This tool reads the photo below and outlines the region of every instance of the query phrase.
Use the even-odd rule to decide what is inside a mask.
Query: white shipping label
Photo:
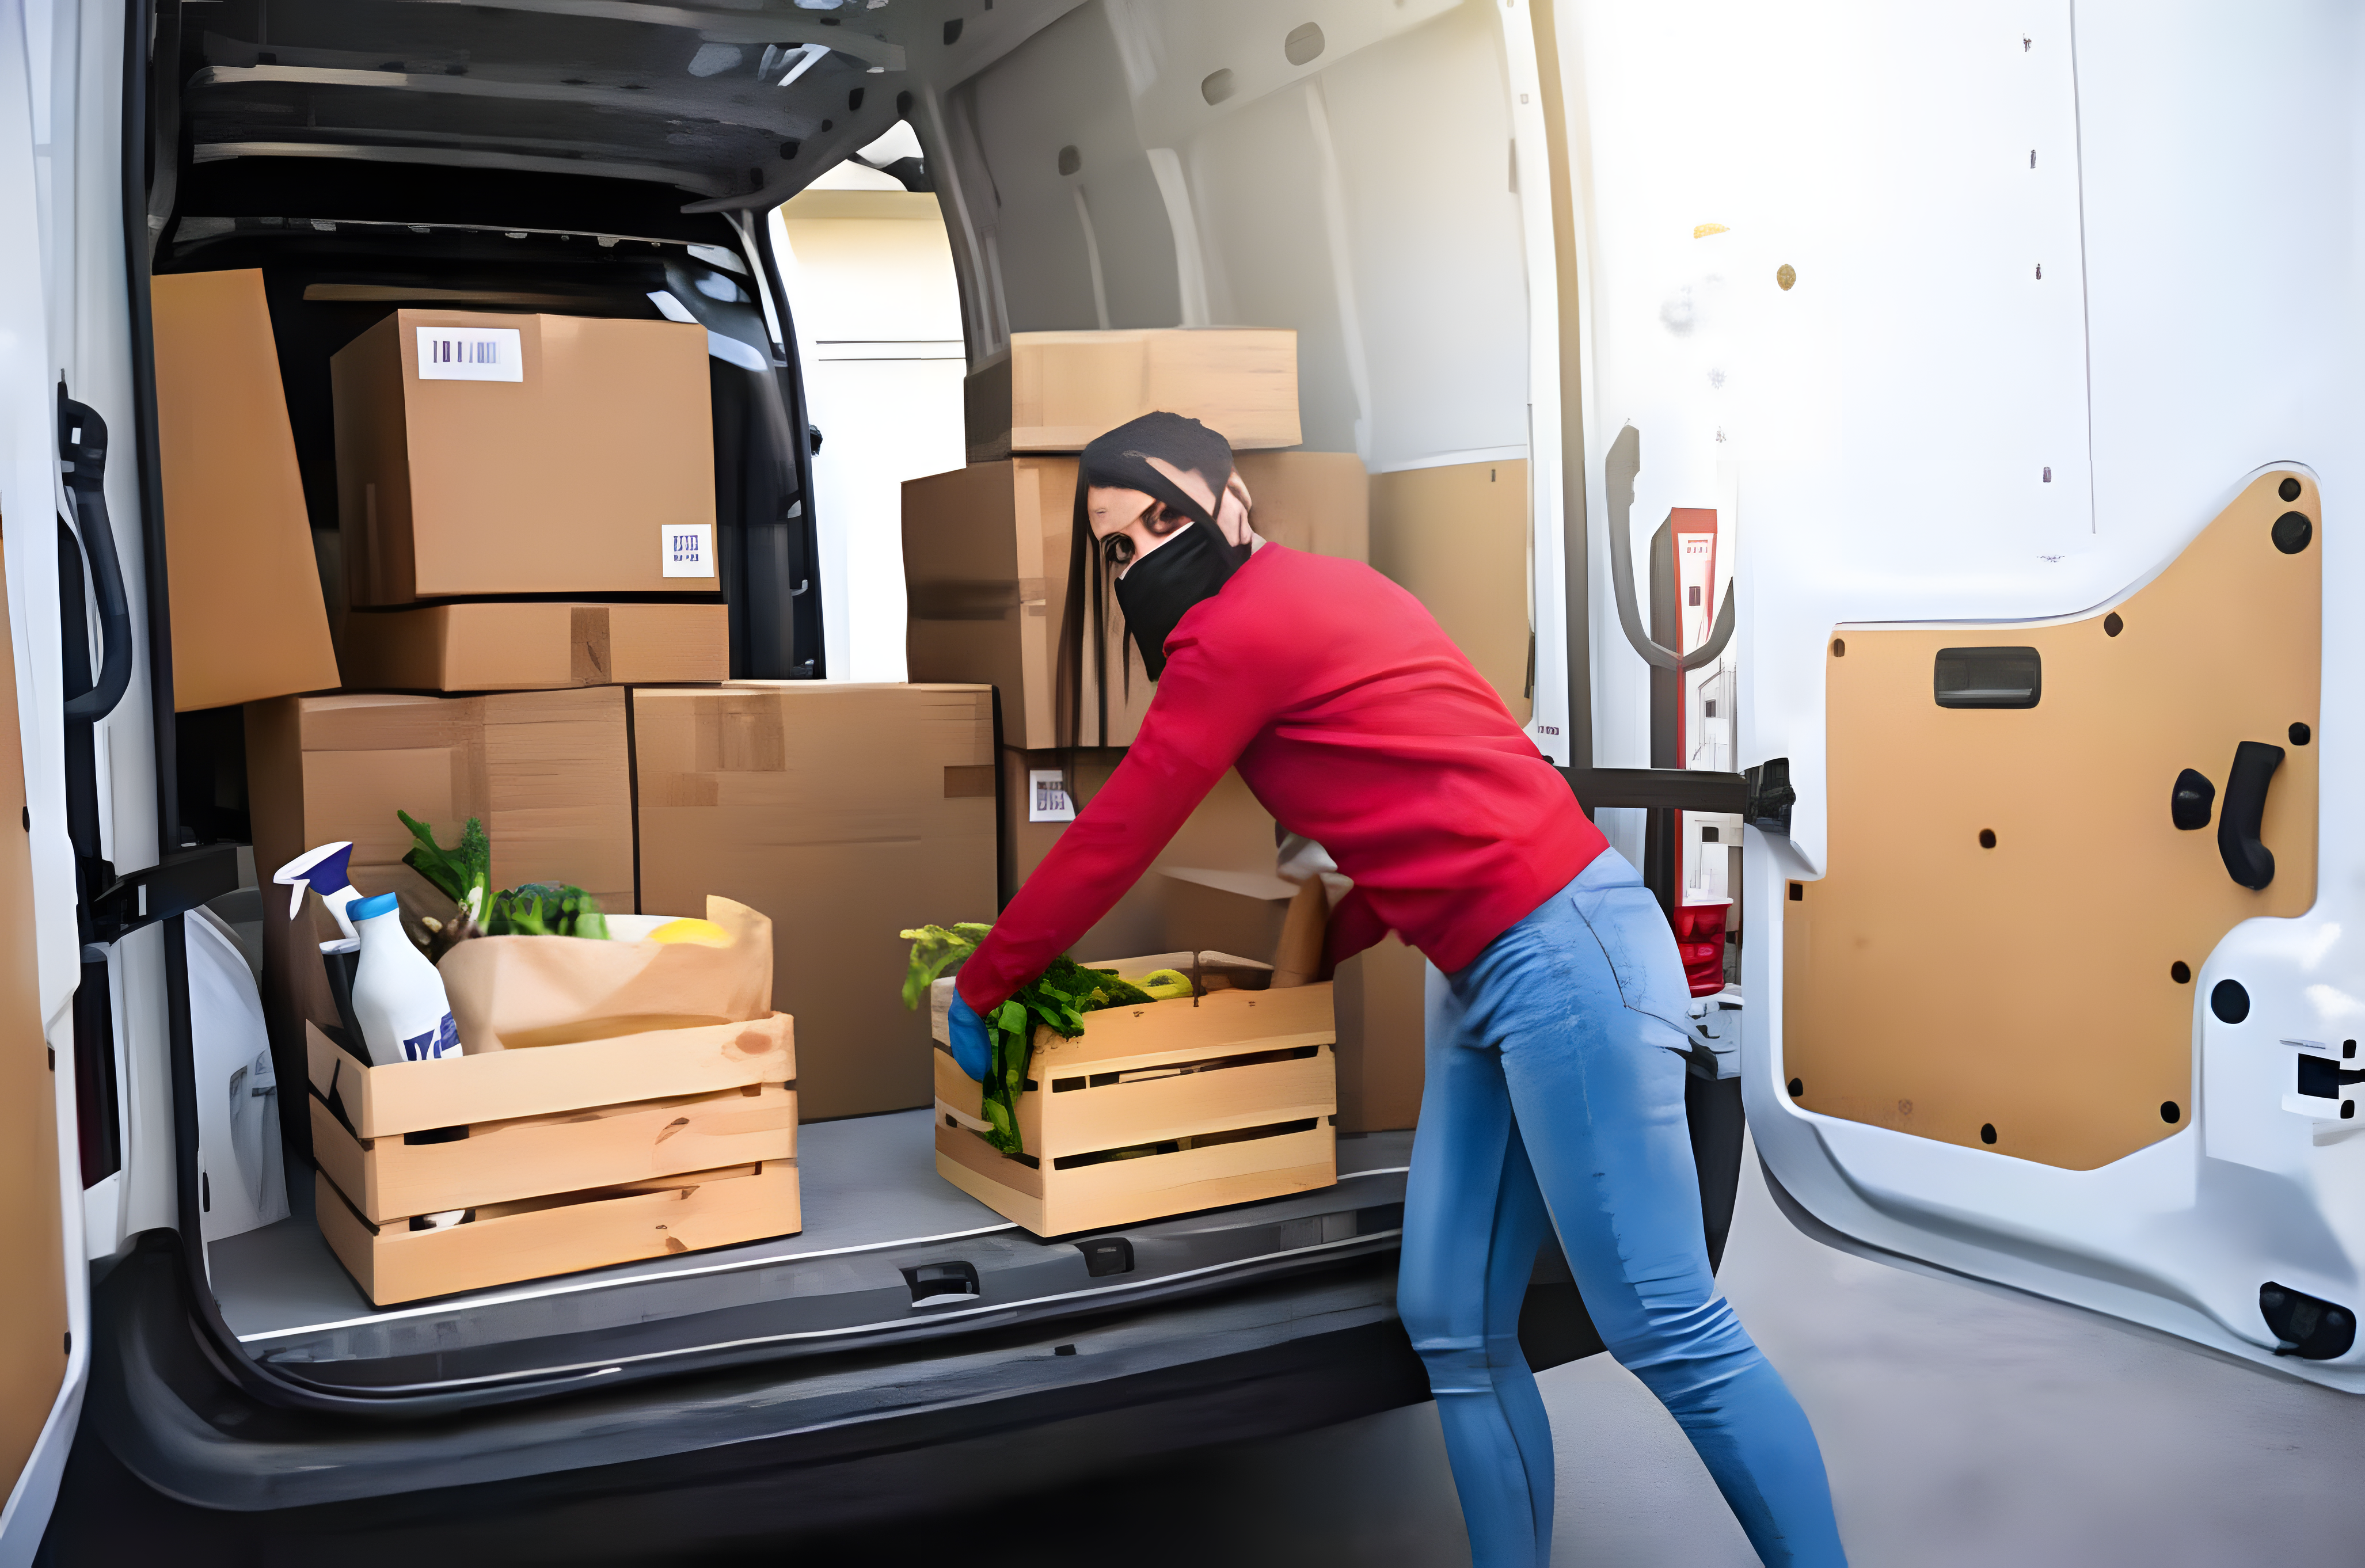
[[[519,383],[524,380],[521,330],[459,326],[418,326],[418,377],[422,380],[464,380]]]
[[[667,525],[660,528],[662,575],[667,577],[715,577],[712,523]]]
[[[1027,822],[1034,823],[1074,821],[1076,814],[1075,808],[1067,791],[1062,772],[1057,769],[1046,770],[1030,770]]]

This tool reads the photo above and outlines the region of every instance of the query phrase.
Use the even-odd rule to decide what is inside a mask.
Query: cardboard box
[[[1530,719],[1528,468],[1523,459],[1396,471],[1374,477],[1371,493],[1370,564],[1418,597],[1522,724]]]
[[[908,481],[903,486],[903,541],[908,604],[907,667],[913,681],[985,682],[1001,692],[1003,744],[1038,751],[1060,745],[1053,688],[1068,594],[1077,464],[1070,457],[1020,457]],[[1255,503],[1255,525],[1265,537],[1294,548],[1362,559],[1368,543],[1370,481],[1352,454],[1288,452],[1239,454],[1235,464]],[[1090,660],[1083,670],[1081,745],[1130,745],[1155,690],[1111,598],[1104,622],[1110,690],[1104,733],[1098,683]]]
[[[1303,451],[1277,452],[1243,451],[1235,453],[1235,468],[1251,496],[1253,523],[1259,534],[1277,543],[1306,552],[1363,561],[1369,559],[1372,480],[1354,454]]]
[[[1022,457],[908,481],[903,485],[903,543],[908,601],[907,670],[914,682],[983,683],[1001,692],[1003,740],[1037,750],[1059,745],[1053,689],[1068,593],[1077,464],[1072,457]],[[1154,689],[1138,654],[1122,633],[1113,598],[1104,622],[1106,667],[1112,675],[1104,733],[1094,663],[1087,656],[1082,675],[1081,745],[1122,745],[1133,740]]]
[[[338,652],[344,683],[348,688],[456,692],[557,689],[610,684],[721,683],[729,676],[728,608],[723,604],[516,602],[479,601],[351,613],[341,631]]]
[[[338,686],[337,673],[261,270],[163,274],[151,283],[158,434],[167,549],[174,707],[183,712]],[[116,439],[128,444],[129,428],[118,428]]]
[[[1138,952],[1226,944],[1213,936],[1199,944],[1174,912],[1180,891],[1164,873],[1167,868],[1196,868],[1214,873],[1272,874],[1276,839],[1272,820],[1236,772],[1227,771],[1157,858],[1154,868],[1074,946],[1077,951]],[[1037,780],[1050,788],[1053,775],[1066,781],[1067,752],[1003,752],[1000,902],[1006,905],[1066,830],[1064,820],[1037,820]],[[1104,748],[1075,753],[1075,784],[1080,803],[1087,804],[1113,773],[1124,752]],[[1271,957],[1266,948],[1239,947],[1227,949],[1259,958]],[[1241,924],[1235,919],[1218,928],[1228,932]]]
[[[1343,1134],[1413,1128],[1418,1123],[1424,1082],[1426,1026],[1425,958],[1391,932],[1378,945],[1339,964],[1334,977],[1339,1036],[1339,1129]]]
[[[705,690],[635,689],[632,693],[643,908],[653,913],[696,912],[711,892],[745,903],[772,918],[776,963],[774,1005],[796,1016],[801,1113],[806,1121],[924,1106],[932,1099],[927,1019],[901,1002],[910,946],[897,934],[915,925],[995,918],[995,780],[991,692],[983,687],[747,681]]]
[[[340,934],[316,898],[291,919],[285,892],[267,884],[272,872],[308,846],[342,839],[353,842],[350,876],[364,892],[398,891],[421,909],[450,913],[450,902],[400,859],[412,845],[397,810],[431,823],[443,844],[456,843],[466,817],[483,818],[492,842],[492,881],[497,890],[540,879],[579,884],[611,912],[634,912],[633,834],[624,691],[601,689],[467,698],[370,695],[284,698],[250,705],[245,726],[257,871],[265,883],[263,1000],[276,1068],[289,1083],[303,1071],[302,1022],[334,1023],[337,1017],[316,944]]]
[[[684,323],[484,312],[397,309],[331,359],[341,532],[352,606],[400,606],[422,598],[548,594],[689,593],[717,590],[711,396],[704,330]]]
[[[1281,990],[1238,990],[1090,1014],[1082,1035],[1068,1039],[1038,1026],[1027,1076],[1033,1084],[1015,1104],[1023,1156],[1003,1156],[981,1137],[981,1091],[940,1043],[933,1052],[937,1170],[947,1180],[1038,1236],[1069,1235],[1330,1186],[1336,1182],[1336,1070],[1332,986],[1324,983]],[[1189,954],[1098,962],[1134,979]]]
[[[1007,350],[978,366],[965,380],[964,398],[969,456],[976,464],[1029,452],[1079,452],[1097,435],[1146,413],[1165,410],[1194,418],[1224,434],[1236,449],[1296,446],[1301,439],[1297,405],[1296,333],[1287,329],[1133,329],[1014,333]]]

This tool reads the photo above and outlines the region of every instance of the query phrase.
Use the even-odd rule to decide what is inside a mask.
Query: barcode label
[[[1057,769],[1029,771],[1028,823],[1072,822],[1076,815],[1075,808],[1067,791],[1062,772]]]
[[[712,577],[716,576],[712,523],[665,525],[660,529],[662,574],[666,577]]]
[[[449,380],[522,382],[523,374],[521,330],[513,329],[439,326],[416,328],[418,345],[418,375],[420,380]]]

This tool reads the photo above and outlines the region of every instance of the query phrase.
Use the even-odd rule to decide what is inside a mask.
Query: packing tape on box
[[[910,584],[907,588],[908,612],[913,620],[964,622],[1002,620],[1010,609],[1020,606],[1026,597],[1027,582],[1006,579],[937,579]],[[1039,603],[1043,598],[1041,579],[1033,579],[1034,599]]]
[[[944,798],[948,799],[975,798],[994,798],[996,791],[996,767],[992,763],[979,765],[948,765],[944,767]]]

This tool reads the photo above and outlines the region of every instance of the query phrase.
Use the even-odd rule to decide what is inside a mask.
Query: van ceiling
[[[907,109],[904,45],[891,35],[898,10],[920,23],[918,0],[841,0],[828,7],[783,0],[717,0],[704,7],[610,0],[229,0],[161,8],[158,57],[181,61],[176,82],[159,80],[158,131],[177,124],[185,211],[232,210],[197,195],[252,188],[263,167],[331,204],[336,191],[420,190],[439,174],[456,186],[482,188],[490,174],[522,195],[543,179],[568,185],[586,176],[636,183],[674,211],[693,213],[769,207],[891,128]]]

